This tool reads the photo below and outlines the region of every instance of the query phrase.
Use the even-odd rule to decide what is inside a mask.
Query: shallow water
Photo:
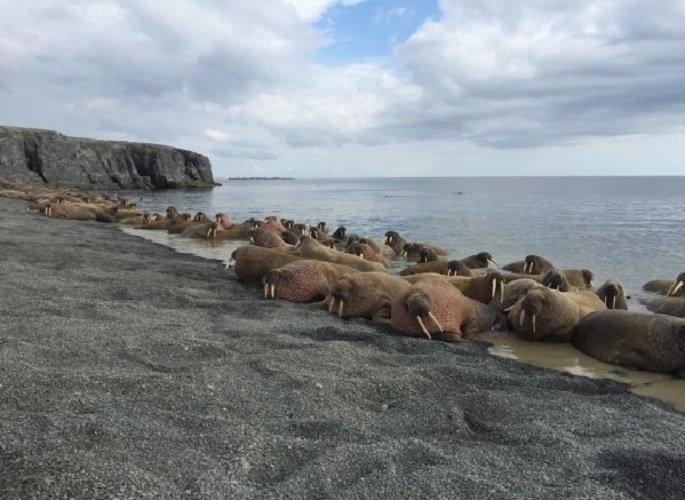
[[[386,230],[396,230],[409,241],[424,241],[443,246],[454,259],[485,250],[490,251],[501,264],[520,259],[530,253],[543,255],[561,268],[584,267],[595,272],[595,285],[609,278],[618,278],[632,297],[629,303],[630,310],[644,310],[638,299],[647,295],[640,288],[647,280],[658,278],[672,279],[684,269],[682,228],[685,217],[685,177],[579,178],[480,178],[308,179],[285,181],[232,181],[212,190],[129,193],[127,197],[146,210],[162,212],[171,204],[183,211],[227,212],[235,221],[275,214],[312,225],[324,219],[332,230],[344,224],[350,233],[362,234],[381,240]],[[630,370],[606,364],[584,355],[569,345],[525,342],[511,335],[493,335],[491,353],[533,364],[585,376],[616,379],[634,385],[634,392],[658,398],[685,411],[685,382],[664,375]],[[243,242],[208,242],[181,238],[161,231],[125,230],[184,252],[228,262],[231,252]]]

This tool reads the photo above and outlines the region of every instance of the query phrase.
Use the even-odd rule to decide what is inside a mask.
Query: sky
[[[0,124],[56,130],[74,136],[163,143],[209,155],[216,178],[235,176],[343,177],[547,175],[685,175],[685,0],[257,0],[26,0],[0,0]]]

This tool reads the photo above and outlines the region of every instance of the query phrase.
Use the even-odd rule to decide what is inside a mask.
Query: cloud
[[[0,105],[5,123],[55,129],[78,135],[170,143],[211,154],[216,163],[234,165],[245,158],[287,168],[346,155],[361,163],[365,153],[374,156],[401,149],[396,162],[422,162],[419,151],[425,147],[453,152],[455,143],[491,150],[580,144],[593,138],[664,134],[683,123],[685,106],[685,2],[672,0],[655,3],[636,0],[572,1],[440,0],[441,17],[428,19],[387,57],[344,64],[327,64],[320,51],[331,40],[315,25],[331,8],[352,7],[360,0],[263,0],[259,2],[168,0],[96,0],[12,2],[0,0]],[[412,11],[386,11],[382,22],[399,22]]]

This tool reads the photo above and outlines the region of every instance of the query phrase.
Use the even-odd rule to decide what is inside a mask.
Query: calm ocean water
[[[396,230],[408,240],[425,241],[443,246],[454,259],[481,251],[490,251],[501,265],[522,258],[528,254],[540,254],[561,268],[584,267],[594,270],[596,285],[610,277],[619,278],[634,297],[639,296],[642,283],[655,278],[672,278],[685,269],[685,177],[451,178],[300,179],[285,181],[223,181],[223,186],[205,191],[168,191],[145,194],[129,193],[128,197],[147,210],[162,211],[171,204],[183,211],[228,212],[235,221],[272,214],[312,224],[324,219],[332,230],[344,224],[349,232],[381,239],[386,230]]]

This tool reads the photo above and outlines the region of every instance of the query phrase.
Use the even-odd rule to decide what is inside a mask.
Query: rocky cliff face
[[[90,188],[155,189],[193,187],[205,187],[214,185],[210,162],[208,158],[200,154],[163,145],[97,140],[69,137],[53,131],[0,126],[0,178],[13,178],[58,185],[66,185]]]

